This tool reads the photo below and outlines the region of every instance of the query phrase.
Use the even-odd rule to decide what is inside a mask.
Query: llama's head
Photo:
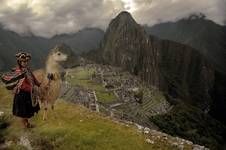
[[[50,56],[54,61],[58,62],[62,62],[66,61],[68,56],[66,56],[68,55],[64,53],[59,50],[55,49],[54,49],[50,55]]]
[[[66,61],[67,63],[68,58],[70,55],[59,46],[57,46],[53,49],[52,49],[48,56],[46,64],[46,69],[47,73],[60,73],[64,71],[64,67],[63,65]]]
[[[61,62],[57,61],[57,64],[61,65],[61,67],[66,68],[64,69],[74,67],[79,65],[79,60],[80,60],[79,56],[75,54],[73,50],[68,46],[65,44],[59,44],[55,46],[54,49],[52,49],[51,53],[53,54],[55,59],[57,60],[61,60],[59,61]],[[64,55],[67,55],[67,59],[66,60],[65,59]],[[62,61],[61,61],[62,59],[65,60],[66,61]]]

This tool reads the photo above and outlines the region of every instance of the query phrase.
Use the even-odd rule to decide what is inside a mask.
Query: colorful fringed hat
[[[28,53],[24,52],[20,52],[15,55],[18,61],[27,61],[31,59],[31,55]]]

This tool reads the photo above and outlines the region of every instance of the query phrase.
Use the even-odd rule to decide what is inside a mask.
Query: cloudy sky
[[[56,34],[75,32],[85,27],[98,27],[105,30],[108,25],[110,20],[116,16],[121,11],[126,10],[130,12],[138,23],[152,25],[158,22],[170,21],[174,21],[183,17],[187,16],[192,13],[203,13],[210,19],[219,24],[224,24],[226,13],[226,0],[0,0],[0,23],[7,29],[20,33],[32,32],[34,34],[39,36],[50,37]]]

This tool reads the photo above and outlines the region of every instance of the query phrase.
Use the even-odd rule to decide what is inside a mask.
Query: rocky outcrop
[[[101,45],[101,49],[103,58],[105,63],[112,65],[119,66],[127,70],[136,75],[141,75],[144,79],[148,79],[148,83],[152,85],[159,86],[159,70],[157,66],[157,56],[156,58],[157,51],[151,46],[153,46],[149,38],[149,36],[140,25],[139,26],[128,12],[121,12],[116,18],[111,21],[104,37],[104,39]],[[143,72],[148,72],[148,76],[151,76],[151,78],[148,78],[146,73]]]

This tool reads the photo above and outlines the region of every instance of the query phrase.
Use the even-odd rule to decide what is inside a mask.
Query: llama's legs
[[[47,118],[47,108],[45,108],[44,111],[43,116],[43,120],[46,120]]]
[[[43,120],[46,120],[47,119],[47,115],[48,105],[47,101],[44,102],[44,107]]]

